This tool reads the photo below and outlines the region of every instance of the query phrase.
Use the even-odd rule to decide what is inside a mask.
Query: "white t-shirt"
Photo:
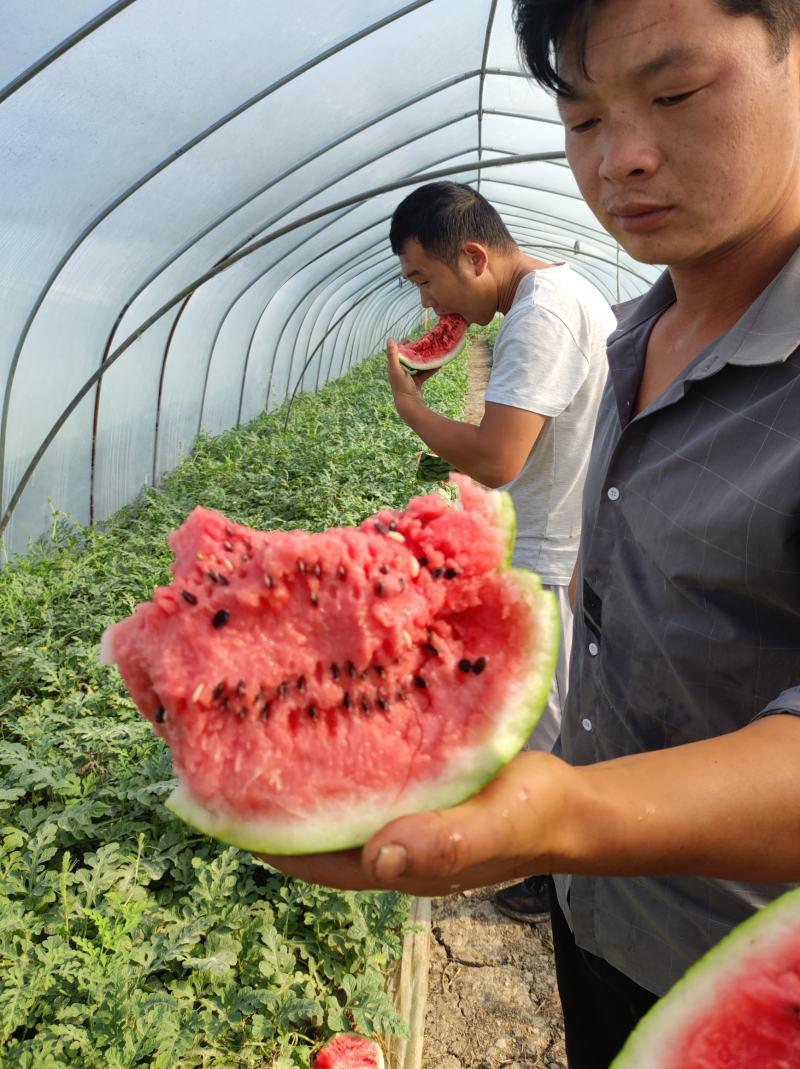
[[[607,373],[606,340],[617,324],[610,306],[594,286],[564,263],[526,274],[519,284],[511,307],[504,318],[495,342],[493,362],[485,400],[533,412],[548,418],[519,476],[508,486],[517,512],[517,533],[513,564],[537,571],[545,583],[559,586],[569,582],[578,550],[581,515],[581,499],[597,411]]]

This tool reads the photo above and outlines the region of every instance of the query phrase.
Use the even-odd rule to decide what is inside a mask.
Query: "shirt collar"
[[[705,352],[697,377],[702,377],[728,363],[753,366],[783,362],[800,346],[800,316],[797,311],[800,294],[800,247],[787,263],[730,330],[712,343]],[[618,329],[609,337],[609,348],[642,324],[659,316],[676,300],[669,271],[665,271],[644,296],[613,307],[618,319]]]

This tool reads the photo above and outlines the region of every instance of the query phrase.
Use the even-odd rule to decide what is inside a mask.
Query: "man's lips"
[[[610,205],[607,209],[608,213],[623,229],[633,232],[643,232],[654,229],[661,225],[672,211],[671,206],[645,203],[622,203]]]

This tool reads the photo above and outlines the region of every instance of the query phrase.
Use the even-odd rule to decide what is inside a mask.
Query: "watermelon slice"
[[[384,823],[405,813],[453,805],[478,790],[521,748],[538,718],[549,689],[558,642],[558,618],[554,600],[532,573],[508,569],[515,528],[511,499],[454,474],[455,502],[438,493],[412,499],[405,512],[384,509],[355,528],[332,529],[323,533],[253,531],[201,507],[169,539],[176,556],[173,582],[104,635],[105,659],[115,661],[136,704],[170,746],[180,783],[166,804],[190,825],[225,842],[258,852],[292,854],[338,850],[363,844]]]
[[[433,328],[418,340],[398,347],[400,362],[411,371],[432,370],[440,367],[458,355],[464,347],[468,326],[467,321],[457,313],[441,315]]]
[[[334,1037],[321,1048],[314,1060],[312,1069],[384,1069],[384,1058],[381,1048],[375,1041],[354,1033],[344,1033]]]
[[[662,999],[644,1016],[610,1069],[794,1069],[800,1065],[800,889],[786,893],[734,929],[684,975]]]

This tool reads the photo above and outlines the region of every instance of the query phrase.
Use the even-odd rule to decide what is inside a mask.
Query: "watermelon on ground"
[[[798,1069],[800,1065],[800,888],[786,893],[735,928],[685,974],[639,1023],[610,1069]]]
[[[551,683],[559,632],[556,602],[533,574],[508,568],[515,528],[511,499],[454,474],[455,501],[437,493],[413,499],[403,512],[385,508],[355,528],[336,528],[320,533],[251,530],[201,507],[169,539],[176,556],[172,581],[104,635],[105,659],[115,661],[136,704],[171,749],[180,783],[166,804],[193,827],[228,843],[261,853],[298,854],[358,847],[390,819],[411,812],[454,805],[480,789],[523,745],[538,719]]]
[[[382,1050],[376,1041],[354,1033],[343,1033],[335,1036],[322,1047],[315,1057],[312,1069],[384,1069],[385,1062]]]

